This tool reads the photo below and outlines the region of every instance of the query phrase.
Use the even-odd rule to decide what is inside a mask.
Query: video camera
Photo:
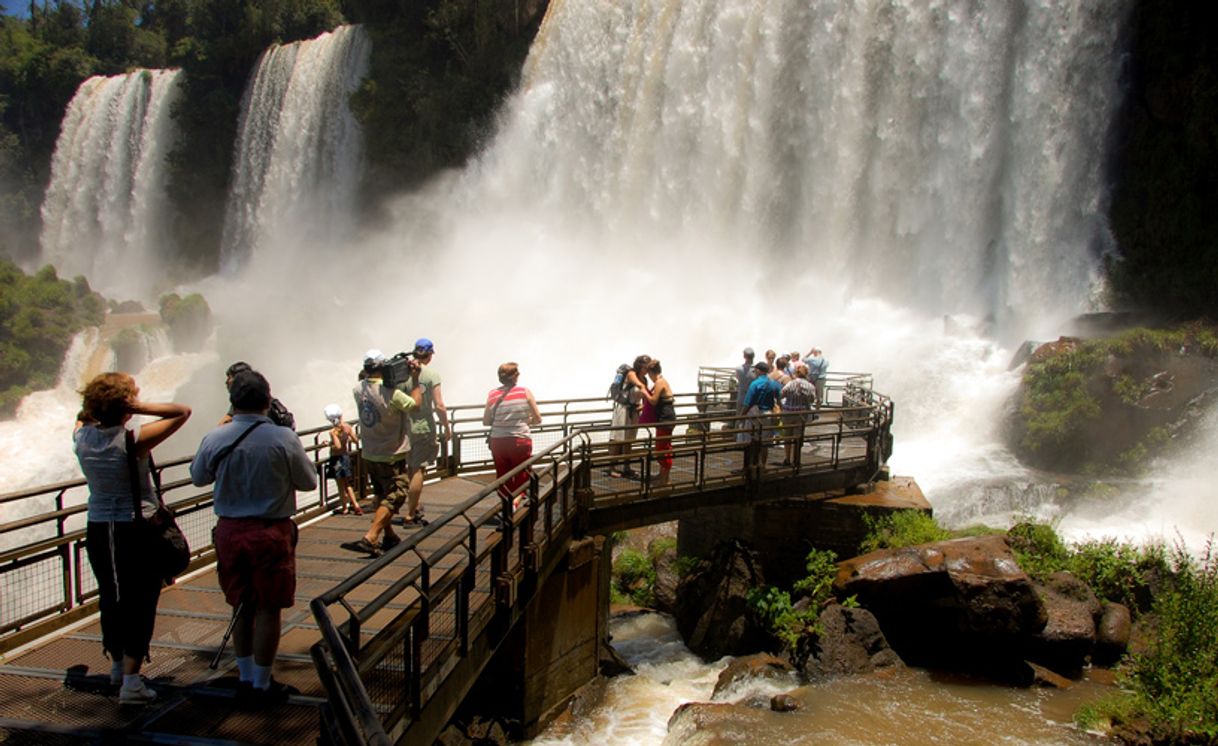
[[[412,372],[419,368],[419,364],[414,358],[412,353],[401,352],[386,360],[382,368],[382,379],[385,386],[392,388],[396,388],[410,381]]]

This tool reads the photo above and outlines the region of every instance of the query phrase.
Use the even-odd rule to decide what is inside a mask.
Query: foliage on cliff
[[[1212,541],[1198,557],[1178,547],[1170,555],[1170,581],[1154,596],[1152,634],[1145,647],[1129,656],[1117,671],[1120,693],[1083,707],[1077,718],[1087,729],[1108,728],[1123,742],[1165,744],[1218,744],[1218,635],[1218,561]]]
[[[195,352],[201,349],[212,330],[212,315],[210,307],[202,295],[196,293],[181,297],[174,293],[159,298],[159,309],[161,318],[168,328],[171,340],[176,351],[181,352]]]
[[[498,3],[462,0],[431,0],[413,3],[392,3],[381,0],[351,0],[352,18],[363,22],[373,41],[370,74],[353,98],[353,111],[364,127],[370,168],[367,190],[372,195],[418,185],[439,170],[462,165],[488,135],[495,110],[515,84],[540,20],[541,2]]]
[[[68,281],[59,279],[52,267],[45,267],[31,277],[6,260],[0,259],[0,416],[9,416],[23,397],[33,390],[54,387],[65,352],[74,334],[84,327],[101,324],[104,318],[105,300],[91,289],[83,278]]]
[[[0,256],[27,257],[36,254],[39,209],[62,116],[78,85],[92,75],[114,75],[138,68],[182,67],[184,94],[172,113],[182,133],[170,158],[169,187],[182,277],[216,270],[242,96],[255,63],[269,45],[307,39],[349,21],[364,23],[374,42],[370,75],[354,99],[354,109],[366,130],[371,170],[365,205],[419,183],[437,170],[462,164],[487,133],[493,112],[514,83],[545,5],[539,0],[524,0],[511,4],[457,0],[390,1],[386,0],[101,0],[86,3],[58,0],[31,4],[32,16],[22,19],[0,15]]]
[[[1161,310],[1176,318],[1218,317],[1218,309],[1213,302],[1218,281],[1218,196],[1218,45],[1213,42],[1213,30],[1218,23],[1218,4],[1188,0],[1163,0],[1134,4],[1124,107],[1113,126],[1119,137],[1114,149],[1114,185],[1110,214],[1112,228],[1122,258],[1111,265],[1113,284],[1123,300],[1147,308]]]
[[[1027,365],[1011,418],[1011,443],[1022,460],[1038,467],[1073,472],[1086,472],[1098,469],[1137,472],[1172,436],[1187,418],[1189,407],[1218,385],[1218,333],[1211,327],[1195,324],[1163,330],[1134,329],[1110,338],[1086,341],[1064,340],[1040,347]]]

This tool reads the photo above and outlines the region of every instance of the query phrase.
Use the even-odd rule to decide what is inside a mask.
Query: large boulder
[[[653,596],[655,610],[671,614],[675,613],[677,605],[677,590],[681,579],[678,570],[678,555],[675,545],[659,548],[653,540],[648,546],[648,554],[652,557],[655,570],[655,581],[653,585]]]
[[[1075,678],[1081,675],[1082,669],[1096,642],[1096,626],[1101,614],[1101,605],[1091,588],[1069,572],[1057,572],[1035,586],[1044,603],[1047,615],[1047,623],[1030,641],[1029,656],[1032,660],[1058,673]]]
[[[853,596],[877,618],[887,640],[903,661],[913,665],[961,669],[1005,678],[1011,671],[1026,672],[1021,653],[1047,622],[1047,612],[1029,577],[1020,569],[1004,535],[957,539],[872,553],[841,562],[834,586],[837,597]]]
[[[767,709],[760,709],[737,704],[696,702],[688,702],[678,707],[668,721],[667,733],[662,746],[724,746],[741,743],[741,734],[753,734],[764,733],[773,729],[774,718],[782,716]]]
[[[809,680],[833,676],[866,673],[902,665],[902,661],[889,645],[875,616],[864,608],[853,608],[833,604],[823,610],[818,620],[820,632],[811,643],[810,652],[802,667],[803,673]]]
[[[1103,666],[1111,666],[1118,662],[1128,649],[1132,634],[1132,622],[1130,610],[1122,604],[1108,602],[1103,604],[1097,631],[1096,643],[1092,653],[1092,663]]]
[[[739,540],[721,543],[713,550],[710,560],[704,560],[681,581],[677,594],[676,622],[683,639],[691,650],[706,659],[713,660],[726,655],[745,655],[763,648],[766,641],[766,634],[751,617],[747,600],[749,590],[765,586],[759,558]]]

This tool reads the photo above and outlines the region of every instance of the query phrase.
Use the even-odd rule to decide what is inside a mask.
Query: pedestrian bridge
[[[84,552],[84,486],[81,480],[0,496],[7,518],[0,531],[0,733],[32,735],[36,742],[124,739],[198,743],[275,743],[324,737],[343,743],[431,743],[472,689],[499,647],[526,614],[544,603],[562,606],[562,595],[540,598],[547,578],[580,565],[594,549],[590,537],[689,516],[710,508],[856,488],[875,479],[891,452],[892,401],[873,390],[869,375],[832,374],[825,403],[815,420],[801,429],[772,415],[759,422],[733,416],[735,384],[731,369],[702,368],[697,392],[678,395],[670,480],[657,486],[654,426],[642,426],[628,456],[641,481],[608,476],[611,408],[603,398],[539,402],[544,424],[534,429],[534,458],[519,468],[530,472],[524,504],[514,512],[499,492],[491,461],[480,405],[449,408],[454,437],[445,445],[423,499],[431,525],[402,532],[403,542],[376,560],[344,551],[338,545],[362,535],[369,517],[332,514],[339,502],[331,481],[298,499],[298,605],[286,613],[276,676],[302,691],[286,707],[265,713],[235,707],[232,649],[210,669],[230,617],[211,566],[211,495],[190,485],[186,458],[159,465],[160,487],[197,555],[191,573],[163,591],[147,676],[161,695],[155,705],[136,712],[118,707],[107,682],[109,666],[101,650],[94,581]],[[320,468],[328,454],[324,427],[299,433]],[[785,444],[793,445],[790,464],[782,464]],[[762,449],[773,449],[763,465]]]

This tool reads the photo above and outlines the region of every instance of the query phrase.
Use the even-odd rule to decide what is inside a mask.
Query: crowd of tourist
[[[238,672],[238,699],[254,707],[282,703],[296,691],[270,675],[279,644],[282,611],[295,603],[296,492],[316,489],[318,472],[294,431],[296,419],[272,394],[267,379],[243,361],[225,370],[230,409],[202,440],[189,469],[195,486],[212,486],[217,523],[213,534],[219,583],[234,616],[230,627]],[[162,505],[153,482],[152,450],[178,430],[192,414],[187,405],[143,403],[131,375],[105,372],[86,384],[74,437],[76,454],[88,485],[86,551],[98,585],[103,649],[112,662],[110,678],[123,705],[144,705],[157,699],[139,673],[148,655],[160,589],[167,580],[147,559],[155,534],[154,519]],[[367,351],[352,393],[358,415],[358,430],[345,421],[340,404],[325,406],[330,456],[323,473],[337,482],[341,514],[364,514],[356,496],[352,457],[358,448],[372,493],[370,524],[364,535],[342,547],[375,558],[402,542],[393,525],[426,526],[422,498],[427,466],[437,458],[440,442],[453,436],[437,373],[430,365],[436,352],[431,339],[419,338],[411,352],[388,358],[377,349]],[[804,356],[767,351],[764,361],[754,363],[754,350],[745,347],[743,364],[736,369],[736,412],[756,425],[739,428],[739,438],[772,438],[775,425],[794,429],[814,420],[823,401],[828,364],[815,346]],[[672,436],[676,421],[675,398],[660,361],[644,354],[620,367],[610,391],[612,406],[608,477],[641,479],[631,467],[631,450],[641,425],[655,430],[653,487],[667,485],[673,465]],[[531,428],[543,420],[532,391],[520,385],[520,365],[508,361],[497,368],[498,385],[487,394],[482,421],[497,477],[502,478],[499,494],[517,508],[533,475],[525,465],[532,456]],[[155,419],[132,428],[134,414]],[[794,443],[787,443],[785,464],[792,461]]]

